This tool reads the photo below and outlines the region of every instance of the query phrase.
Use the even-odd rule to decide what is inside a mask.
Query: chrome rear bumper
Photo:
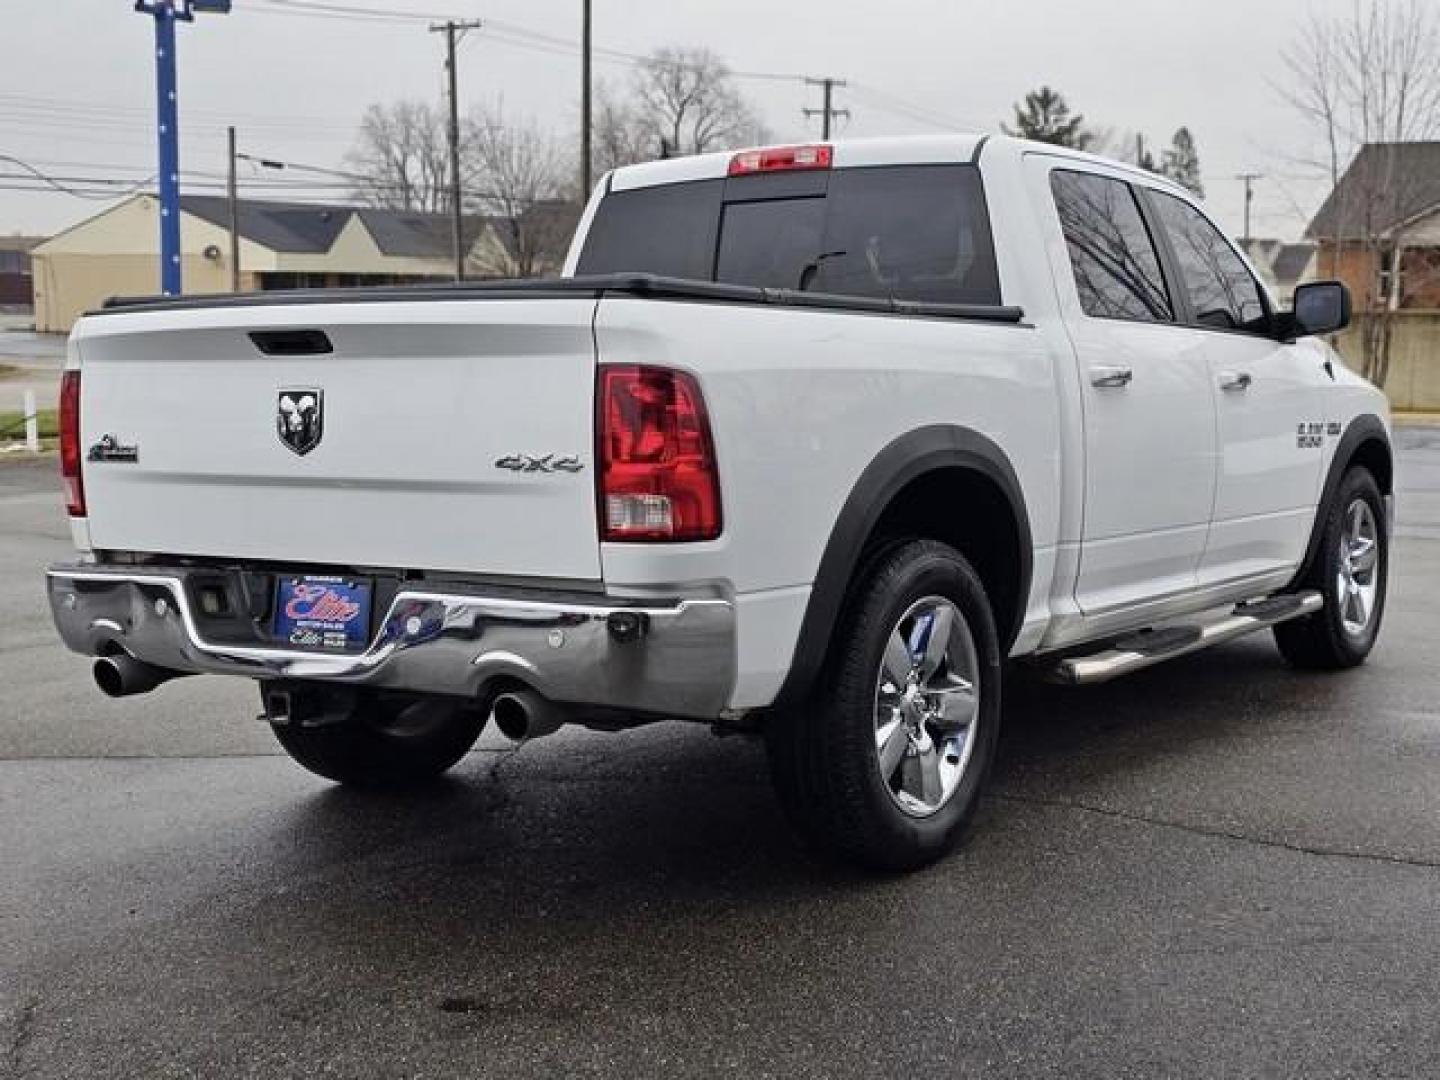
[[[734,609],[729,600],[705,598],[639,604],[599,597],[592,601],[543,592],[493,595],[401,589],[390,604],[365,652],[339,655],[206,641],[199,631],[186,581],[191,570],[61,565],[46,572],[54,622],[69,649],[87,655],[103,655],[119,649],[146,663],[182,672],[236,675],[257,679],[316,680],[414,692],[475,697],[497,678],[517,679],[553,701],[697,719],[714,719],[725,709],[735,680]]]

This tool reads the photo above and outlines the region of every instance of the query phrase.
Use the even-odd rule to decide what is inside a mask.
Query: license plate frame
[[[333,575],[283,574],[278,577],[272,631],[277,641],[288,648],[327,654],[347,654],[363,652],[369,645],[374,589],[369,579]]]

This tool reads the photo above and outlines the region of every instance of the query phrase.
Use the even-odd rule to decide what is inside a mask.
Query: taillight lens
[[[61,473],[68,514],[73,517],[84,517],[87,513],[82,474],[80,440],[80,408],[81,374],[79,370],[66,370],[62,376],[59,399],[59,424]]]
[[[707,415],[699,385],[691,375],[673,370],[639,365],[601,365],[599,372],[597,411],[600,532],[606,541],[700,541],[718,538],[722,524],[718,473]]]

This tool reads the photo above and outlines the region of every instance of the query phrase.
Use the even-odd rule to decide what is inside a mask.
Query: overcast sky
[[[1324,191],[1305,161],[1317,142],[1275,88],[1286,76],[1278,55],[1310,12],[1332,13],[1348,7],[1348,0],[713,0],[594,0],[596,47],[639,55],[661,45],[703,45],[716,51],[739,73],[840,76],[851,81],[836,101],[853,112],[844,135],[904,134],[950,127],[994,131],[1025,92],[1044,82],[1056,87],[1095,127],[1142,134],[1158,150],[1182,124],[1195,134],[1210,206],[1237,235],[1241,226],[1241,172],[1258,172],[1254,233],[1297,238]],[[462,100],[494,103],[564,134],[577,130],[579,90],[579,0],[328,0],[339,5],[415,13],[414,21],[307,16],[285,11],[278,0],[234,0],[235,12],[180,26],[182,165],[198,192],[223,179],[225,124],[237,124],[244,152],[302,164],[338,168],[366,104],[403,97],[438,99],[442,92],[441,38],[425,29],[431,15],[494,20],[464,44],[460,66]],[[55,0],[8,5],[0,79],[0,155],[17,157],[82,189],[95,177],[141,183],[154,171],[152,20],[132,11],[132,0]],[[17,167],[0,160],[0,232],[51,233],[110,205],[69,195],[15,193]],[[818,121],[803,119],[802,107],[819,105],[819,91],[794,78],[744,78],[739,84],[779,140],[818,136]],[[596,77],[617,86],[630,78],[631,66],[601,56]],[[320,175],[288,171],[285,176],[321,182]]]

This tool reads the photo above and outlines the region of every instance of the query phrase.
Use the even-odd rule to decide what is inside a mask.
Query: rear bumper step
[[[57,566],[47,571],[52,617],[69,649],[84,655],[103,656],[119,653],[174,673],[215,673],[262,679],[311,680],[461,697],[479,696],[493,679],[518,681],[553,701],[678,717],[712,720],[725,709],[735,678],[734,605],[719,597],[638,604],[597,597],[593,603],[541,592],[522,597],[402,589],[392,601],[364,652],[330,654],[207,641],[198,628],[185,570]]]
[[[1087,655],[1069,656],[1045,667],[1045,676],[1052,681],[1073,685],[1101,683],[1173,658],[1204,649],[1289,620],[1306,616],[1322,609],[1324,599],[1318,591],[1306,591],[1238,605],[1229,614],[1147,630],[1125,638],[1103,651]]]

